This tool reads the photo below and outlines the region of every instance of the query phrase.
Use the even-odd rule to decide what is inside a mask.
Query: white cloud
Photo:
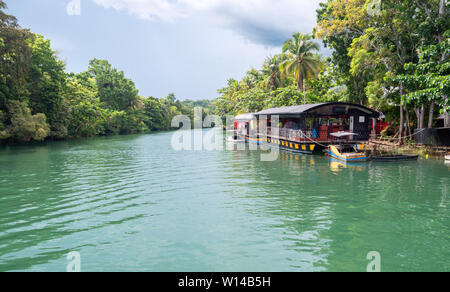
[[[212,22],[230,28],[251,41],[268,45],[277,45],[292,33],[297,31],[310,32],[316,21],[316,15],[315,11],[323,0],[92,0],[96,3],[106,8],[113,8],[120,11],[125,11],[140,18],[155,21],[175,21],[179,19],[200,16],[208,17]]]
[[[112,8],[120,11],[125,10],[129,13],[143,19],[154,20],[172,21],[176,19],[184,16],[183,11],[176,1],[162,0],[92,0],[97,4],[102,6],[106,8]]]

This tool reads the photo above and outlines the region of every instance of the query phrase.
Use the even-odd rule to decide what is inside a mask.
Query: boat
[[[330,145],[329,150],[329,155],[333,158],[341,161],[348,162],[362,162],[367,161],[368,158],[366,154],[367,153],[359,152],[352,151],[348,152],[344,152],[343,148],[338,146],[332,145]]]
[[[229,136],[226,138],[226,142],[231,143],[245,143],[245,140],[236,138],[231,136]]]
[[[289,141],[285,139],[267,137],[266,143],[265,144],[269,146],[273,146],[277,147],[281,150],[284,150],[290,152],[304,154],[313,154],[314,151],[316,147],[316,144],[312,143],[306,144],[308,143],[301,143],[293,141]]]
[[[330,134],[340,140],[339,146],[335,145],[329,145],[329,155],[333,158],[346,162],[362,162],[367,161],[368,157],[365,152],[360,152],[355,145],[351,146],[347,146],[343,145],[343,139],[349,137],[358,135],[354,133],[341,131],[336,133]]]
[[[445,158],[445,160],[450,162],[450,155],[446,155]]]
[[[245,140],[247,143],[254,144],[264,144],[265,140],[264,138],[255,137],[251,137],[247,135],[246,137],[245,135]]]
[[[371,159],[372,161],[377,162],[385,162],[404,161],[410,161],[417,160],[419,156],[418,155],[404,154],[402,155],[390,155],[382,156],[384,155],[378,156],[372,156]]]

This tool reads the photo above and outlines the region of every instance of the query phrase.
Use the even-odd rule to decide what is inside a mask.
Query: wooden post
[[[373,140],[375,140],[377,135],[376,122],[376,118],[373,118],[372,128],[372,132],[371,135]]]
[[[450,113],[446,112],[444,114],[444,127],[450,127],[450,119],[449,114]]]

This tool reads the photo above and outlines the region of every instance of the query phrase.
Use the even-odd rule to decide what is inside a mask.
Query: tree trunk
[[[410,124],[409,111],[408,107],[406,106],[405,105],[406,119],[406,125],[407,123],[406,128],[407,130],[405,136],[409,135],[411,138],[412,133]]]
[[[450,128],[450,117],[448,112],[445,112],[444,115],[444,127],[448,128],[449,126]]]
[[[435,105],[434,101],[432,101],[430,106],[429,115],[428,128],[432,128],[433,127],[434,115],[434,109]]]
[[[399,143],[402,144],[403,140],[403,128],[404,120],[403,105],[400,105],[400,117],[399,134]]]
[[[298,83],[298,90],[300,91],[304,91],[304,80],[303,73],[301,72],[299,72]]]
[[[419,128],[420,120],[420,112],[418,108],[414,108],[413,110],[416,116],[417,121],[416,122],[416,126],[417,130]]]
[[[425,112],[425,106],[423,103],[420,110],[419,123],[419,129],[423,129],[424,128]]]
[[[444,110],[444,127],[450,127],[450,119],[448,111],[445,108]],[[446,105],[448,101],[448,96],[446,95],[444,95],[444,98]]]
[[[439,16],[440,18],[444,17],[445,13],[446,5],[446,0],[440,0]],[[439,43],[445,42],[444,41],[443,32],[441,31],[439,31],[437,36]],[[441,60],[442,62],[445,61],[446,57],[446,52],[444,52]]]
[[[353,77],[354,86],[355,88],[356,96],[359,97],[359,92],[358,83],[356,77]]]

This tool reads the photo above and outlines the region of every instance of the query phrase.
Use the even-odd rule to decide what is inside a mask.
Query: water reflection
[[[346,169],[352,169],[356,171],[364,171],[366,164],[364,163],[357,163],[345,162],[332,158],[330,158],[330,169],[332,172],[336,172],[338,173],[343,170]]]
[[[151,204],[135,194],[144,189],[138,185],[143,175],[136,153],[137,145],[133,145],[134,137],[126,139],[121,138],[112,149],[108,146],[113,141],[100,139],[70,142],[59,142],[44,146],[20,147],[8,150],[0,156],[2,182],[0,201],[1,206],[0,219],[0,271],[13,270],[25,270],[35,265],[43,264],[58,259],[69,250],[62,244],[58,244],[59,239],[82,233],[92,233],[107,226],[120,225],[143,217],[145,213],[135,213],[131,215],[119,216],[118,211],[136,208]],[[82,243],[78,241],[70,244],[74,251],[84,246],[90,246],[92,241]],[[36,246],[45,244],[44,250],[36,250]],[[18,253],[27,255],[18,257]]]
[[[263,193],[270,194],[270,204],[264,208],[267,216],[279,216],[284,222],[277,227],[285,228],[289,235],[284,238],[289,244],[289,248],[298,251],[300,260],[292,263],[291,267],[300,270],[306,266],[309,270],[364,271],[367,264],[365,256],[369,251],[376,250],[384,255],[384,270],[449,270],[450,254],[441,246],[449,246],[449,215],[445,201],[448,191],[449,177],[440,164],[426,161],[383,164],[359,163],[345,163],[325,157],[299,155],[288,153],[281,153],[279,161],[270,164],[258,161],[258,157],[249,152],[250,167],[258,171],[251,172],[253,183],[260,185]],[[303,254],[306,250],[308,255]]]
[[[84,271],[140,271],[324,271],[365,271],[367,251],[377,250],[382,254],[383,270],[449,270],[450,256],[448,197],[448,167],[440,162],[420,160],[416,162],[381,164],[347,164],[324,157],[281,152],[278,161],[262,162],[258,151],[187,151],[175,152],[170,147],[170,134],[162,133],[154,135],[114,137],[56,143],[40,146],[0,149],[0,271],[19,270],[65,271],[65,254],[74,250],[82,252]]]

